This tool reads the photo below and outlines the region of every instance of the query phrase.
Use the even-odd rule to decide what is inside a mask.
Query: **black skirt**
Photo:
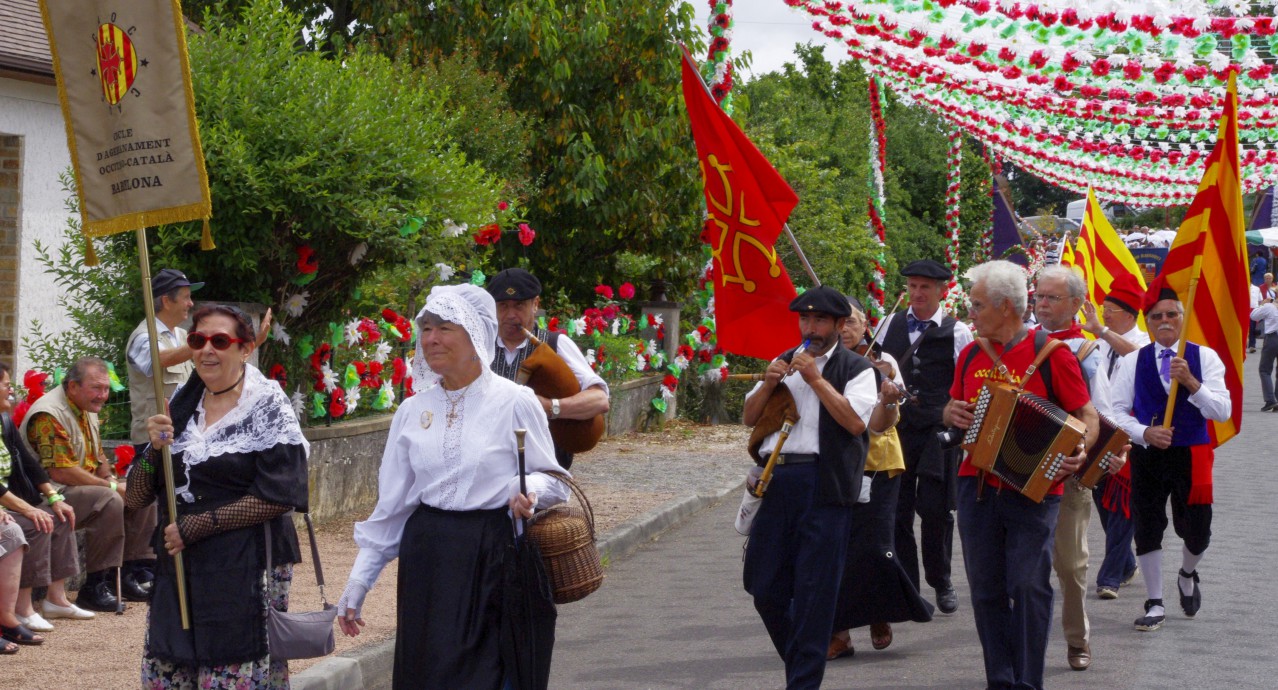
[[[849,533],[850,542],[837,604],[833,630],[839,631],[882,622],[931,621],[934,606],[922,599],[897,558],[894,546],[895,514],[902,475],[889,478],[887,472],[876,472],[873,477],[870,503],[857,503],[853,510],[852,527]]]
[[[399,690],[423,688],[502,688],[504,676],[501,654],[501,601],[503,578],[503,559],[513,539],[513,526],[506,508],[474,511],[445,511],[422,505],[408,519],[401,540],[397,588],[398,608],[393,687]]]

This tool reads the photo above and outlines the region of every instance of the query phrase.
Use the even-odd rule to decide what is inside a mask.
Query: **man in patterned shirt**
[[[125,483],[117,478],[101,447],[97,416],[110,394],[109,374],[105,362],[95,357],[86,357],[74,362],[61,385],[43,396],[31,407],[20,428],[20,435],[47,469],[51,479],[75,511],[78,526],[86,529],[86,580],[75,603],[82,608],[107,612],[117,610],[115,570],[125,561],[131,566],[137,561],[154,560],[155,555],[150,542],[157,523],[157,511],[155,503],[141,510],[126,510],[124,506]],[[124,598],[131,601],[145,601],[149,594],[149,584],[140,584],[130,567],[122,574],[121,587]]]

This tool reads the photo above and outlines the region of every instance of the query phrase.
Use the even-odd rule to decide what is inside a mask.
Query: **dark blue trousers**
[[[743,576],[745,589],[750,592],[775,648],[785,663],[787,688],[820,688],[824,673],[828,646],[832,633],[836,602],[845,561],[852,507],[816,504],[817,467],[814,463],[777,467],[754,522],[746,551]]]
[[[1105,534],[1105,549],[1104,558],[1098,570],[1096,582],[1098,587],[1104,586],[1118,589],[1121,583],[1127,576],[1135,571],[1137,563],[1132,546],[1135,527],[1133,519],[1124,515],[1121,510],[1112,512],[1101,504],[1106,484],[1110,480],[1107,476],[1098,485],[1092,494],[1099,519]]]
[[[988,688],[1042,688],[1046,648],[1053,616],[1052,551],[1060,497],[1050,495],[1037,505],[1014,490],[985,487],[981,500],[977,499],[978,477],[958,477],[958,525],[969,584],[976,627],[982,645]]]

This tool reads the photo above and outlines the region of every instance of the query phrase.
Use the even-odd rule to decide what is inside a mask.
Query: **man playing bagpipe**
[[[1042,688],[1046,647],[1052,619],[1053,590],[1050,581],[1054,532],[1062,495],[1061,479],[1078,470],[1084,459],[1083,449],[1096,440],[1099,419],[1074,354],[1043,332],[1030,335],[1022,321],[1028,297],[1024,270],[1008,261],[992,261],[971,269],[970,312],[980,339],[961,353],[944,418],[946,425],[966,430],[978,420],[976,402],[986,379],[1017,385],[1080,419],[1087,429],[1083,440],[1050,478],[1056,481],[1038,503],[991,473],[978,471],[969,453],[958,469],[958,523],[976,625],[983,651],[987,682],[990,688]],[[990,427],[1004,421],[986,420]],[[1029,430],[1017,427],[1018,436]]]
[[[1200,344],[1186,343],[1183,357],[1177,356],[1184,318],[1182,303],[1160,276],[1149,287],[1142,307],[1155,341],[1123,357],[1111,384],[1115,419],[1136,444],[1131,457],[1132,499],[1136,553],[1147,590],[1144,615],[1134,622],[1138,631],[1159,630],[1164,621],[1161,541],[1167,525],[1166,506],[1170,498],[1175,533],[1184,541],[1178,583],[1181,606],[1186,616],[1193,618],[1202,603],[1197,567],[1210,541],[1213,450],[1206,420],[1223,421],[1230,419],[1232,404],[1225,382],[1225,366],[1217,352]],[[1179,383],[1169,426],[1164,418],[1173,380]]]
[[[787,688],[818,688],[822,682],[846,551],[853,504],[868,499],[869,482],[862,482],[868,441],[867,424],[881,433],[894,421],[896,412],[879,403],[876,371],[868,360],[842,346],[839,333],[850,312],[848,301],[839,291],[823,286],[808,290],[791,301],[790,310],[798,313],[804,345],[787,351],[769,364],[764,379],[746,397],[743,420],[750,426],[772,423],[778,402],[783,406],[792,397],[798,418],[787,438],[777,431],[764,437],[758,453],[768,458],[780,442],[783,446],[752,527],[742,577],[777,651],[785,662]]]

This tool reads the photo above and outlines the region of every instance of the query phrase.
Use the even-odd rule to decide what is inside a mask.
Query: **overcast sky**
[[[794,49],[796,43],[815,42],[824,46],[827,60],[838,62],[848,58],[845,47],[813,29],[807,13],[789,8],[782,0],[734,0],[733,13],[735,21],[732,48],[734,55],[746,50],[753,53],[752,67],[744,76],[747,81],[754,76],[780,70],[785,62],[795,62]],[[697,25],[705,32],[710,9],[707,0],[691,0],[696,9]],[[703,61],[705,56],[695,56]]]

